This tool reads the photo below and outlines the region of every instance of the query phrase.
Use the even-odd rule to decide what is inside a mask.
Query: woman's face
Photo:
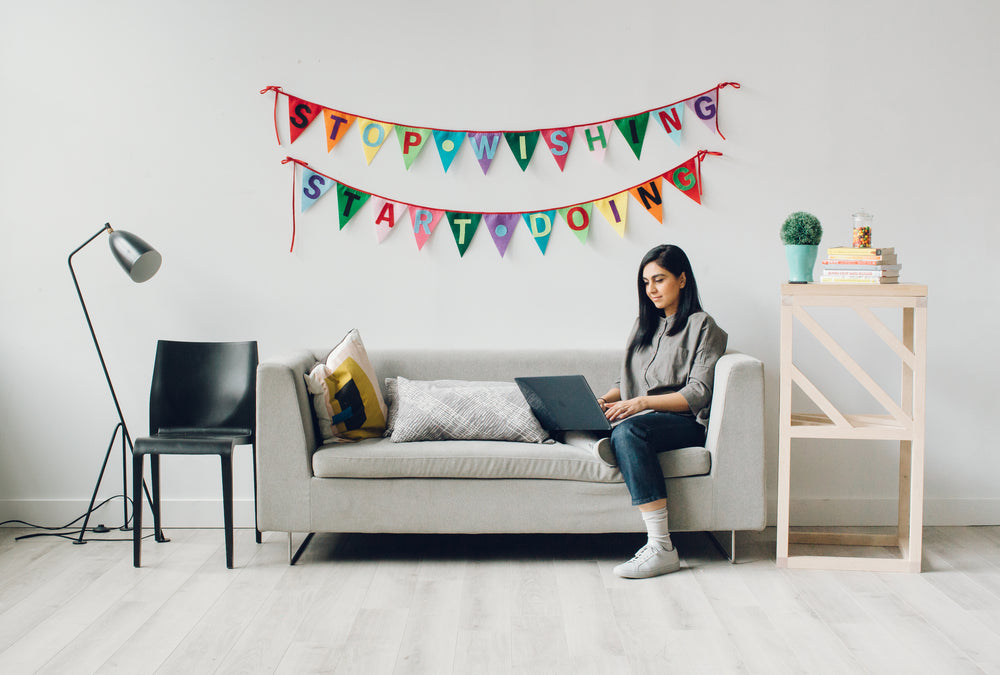
[[[644,267],[642,275],[646,293],[654,306],[663,311],[666,317],[676,313],[681,289],[686,285],[686,275],[682,272],[678,278],[655,262],[650,262]]]

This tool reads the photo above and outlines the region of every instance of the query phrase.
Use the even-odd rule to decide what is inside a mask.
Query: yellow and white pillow
[[[323,442],[353,441],[382,436],[386,425],[387,409],[381,393],[375,373],[357,329],[352,329],[331,352],[324,363],[317,363],[305,377],[307,388],[312,397],[314,410]]]

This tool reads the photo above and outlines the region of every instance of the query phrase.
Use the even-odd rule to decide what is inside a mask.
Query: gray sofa
[[[386,438],[319,446],[303,374],[327,356],[328,351],[305,351],[282,358],[263,360],[257,372],[257,506],[259,530],[288,532],[290,563],[299,556],[292,554],[292,533],[341,532],[416,533],[579,533],[644,532],[644,526],[618,470],[599,461],[588,449],[561,443],[536,444],[492,441],[435,441],[395,443]],[[735,531],[764,529],[766,516],[763,414],[763,366],[758,359],[731,351],[718,361],[706,447],[675,450],[660,455],[667,484],[671,531],[730,532],[730,559],[735,558]],[[452,379],[510,381],[516,376],[583,373],[600,395],[617,379],[621,351],[443,351],[391,350],[368,353],[379,379],[398,376],[414,380]]]

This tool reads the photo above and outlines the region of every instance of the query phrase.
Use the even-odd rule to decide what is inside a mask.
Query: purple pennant
[[[497,150],[501,136],[500,132],[468,132],[468,138],[471,146],[485,176],[486,175]]]
[[[502,258],[503,257],[514,231],[521,220],[521,214],[513,213],[487,213],[483,215],[483,221],[487,227]]]
[[[718,91],[717,89],[705,93],[687,100],[686,103],[690,110],[714,132],[718,133],[717,123]]]

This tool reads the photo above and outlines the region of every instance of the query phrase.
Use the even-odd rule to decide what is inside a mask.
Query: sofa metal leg
[[[736,564],[736,530],[729,531],[730,537],[730,546],[728,550],[714,531],[708,531],[707,533],[715,546],[725,555],[728,561],[732,564]]]
[[[297,549],[293,549],[293,533],[288,531],[288,557],[289,565],[294,565],[305,550],[315,533],[308,533],[307,535]]]

